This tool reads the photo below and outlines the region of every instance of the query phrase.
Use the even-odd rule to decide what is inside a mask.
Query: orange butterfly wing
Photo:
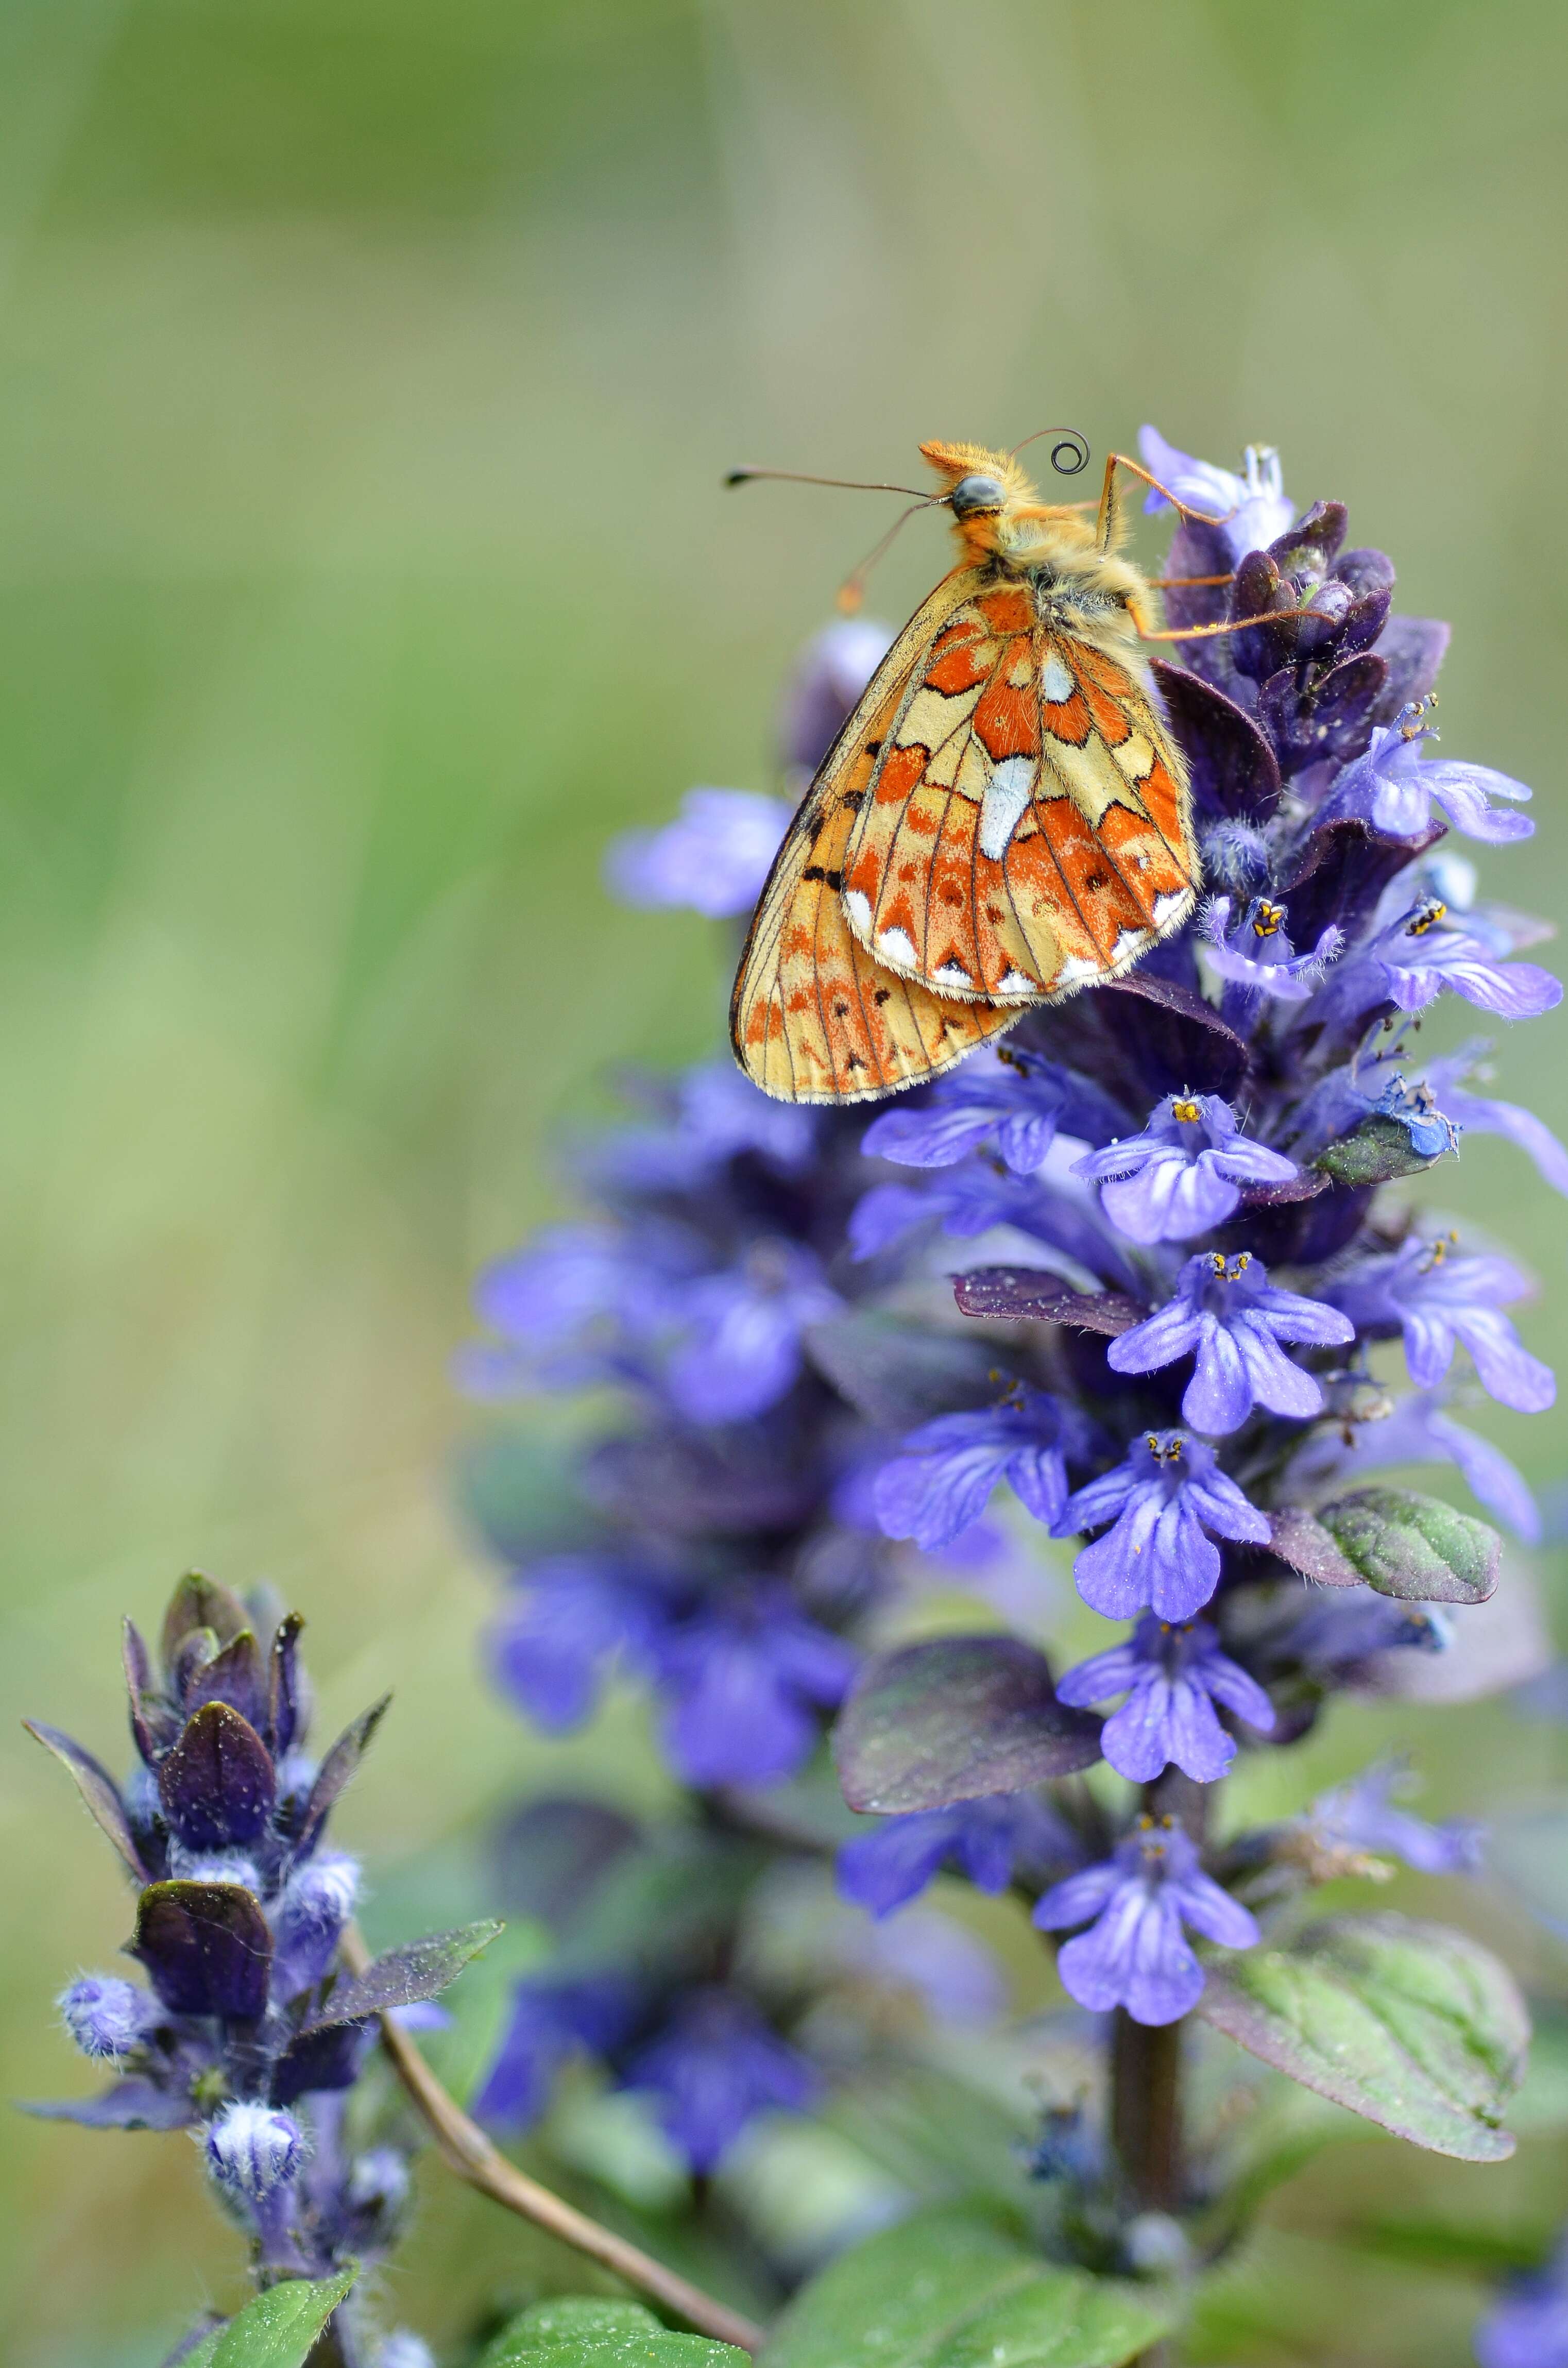
[[[732,1001],[732,1035],[736,1057],[756,1086],[776,1098],[805,1102],[846,1102],[875,1099],[940,1075],[982,1042],[1012,1027],[1021,1010],[948,998],[886,968],[859,943],[846,922],[841,891],[847,850],[890,729],[907,703],[912,680],[921,672],[947,618],[974,586],[976,571],[964,569],[939,585],[889,652],[812,785],[779,850],[748,935]]]
[[[843,896],[853,932],[878,962],[945,995],[1020,1006],[1121,975],[1191,911],[1198,872],[1185,769],[1151,694],[1129,667],[1081,637],[1040,623],[1028,591],[1004,585],[956,600],[921,666],[914,666],[876,760],[846,853]]]

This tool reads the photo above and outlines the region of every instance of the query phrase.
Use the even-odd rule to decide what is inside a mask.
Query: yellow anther
[[[1278,931],[1286,916],[1284,906],[1259,900],[1254,916],[1253,924],[1255,935],[1260,939],[1271,937]]]
[[[1199,1104],[1194,1099],[1179,1099],[1173,1102],[1173,1117],[1179,1121],[1186,1123],[1196,1123],[1200,1118]]]

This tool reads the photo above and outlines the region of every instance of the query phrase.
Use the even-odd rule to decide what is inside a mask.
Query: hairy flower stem
[[[702,2333],[753,2353],[761,2348],[763,2329],[575,2208],[510,2164],[449,2096],[414,2043],[390,2016],[381,2017],[381,2042],[402,2084],[429,2128],[443,2159],[459,2177],[519,2216],[542,2228],[601,2264]],[[356,1926],[348,1924],[341,1936],[340,1955],[350,1973],[363,1973],[370,1956]]]

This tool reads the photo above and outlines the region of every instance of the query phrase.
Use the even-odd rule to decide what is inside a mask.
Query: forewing
[[[872,1099],[941,1074],[982,1042],[1013,1026],[1020,1009],[950,999],[885,968],[857,939],[845,916],[842,891],[846,849],[886,737],[949,611],[966,596],[967,574],[938,587],[890,651],[790,826],[760,901],[741,962],[732,1005],[732,1036],[737,1058],[756,1084],[776,1098],[813,1103]]]
[[[976,591],[957,604],[891,714],[845,860],[845,903],[853,932],[877,961],[948,996],[1020,1004],[1119,975],[1190,911],[1197,872],[1182,763],[1151,697],[1127,668],[1079,638],[1040,626],[1028,592],[1006,586]]]

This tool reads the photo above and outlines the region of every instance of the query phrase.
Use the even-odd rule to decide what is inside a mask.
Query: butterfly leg
[[[1234,511],[1220,515],[1203,512],[1183,502],[1130,456],[1113,452],[1108,456],[1096,520],[1096,540],[1102,552],[1109,549],[1118,519],[1119,507],[1116,493],[1116,471],[1123,469],[1165,497],[1184,517],[1207,524],[1222,524]]]

